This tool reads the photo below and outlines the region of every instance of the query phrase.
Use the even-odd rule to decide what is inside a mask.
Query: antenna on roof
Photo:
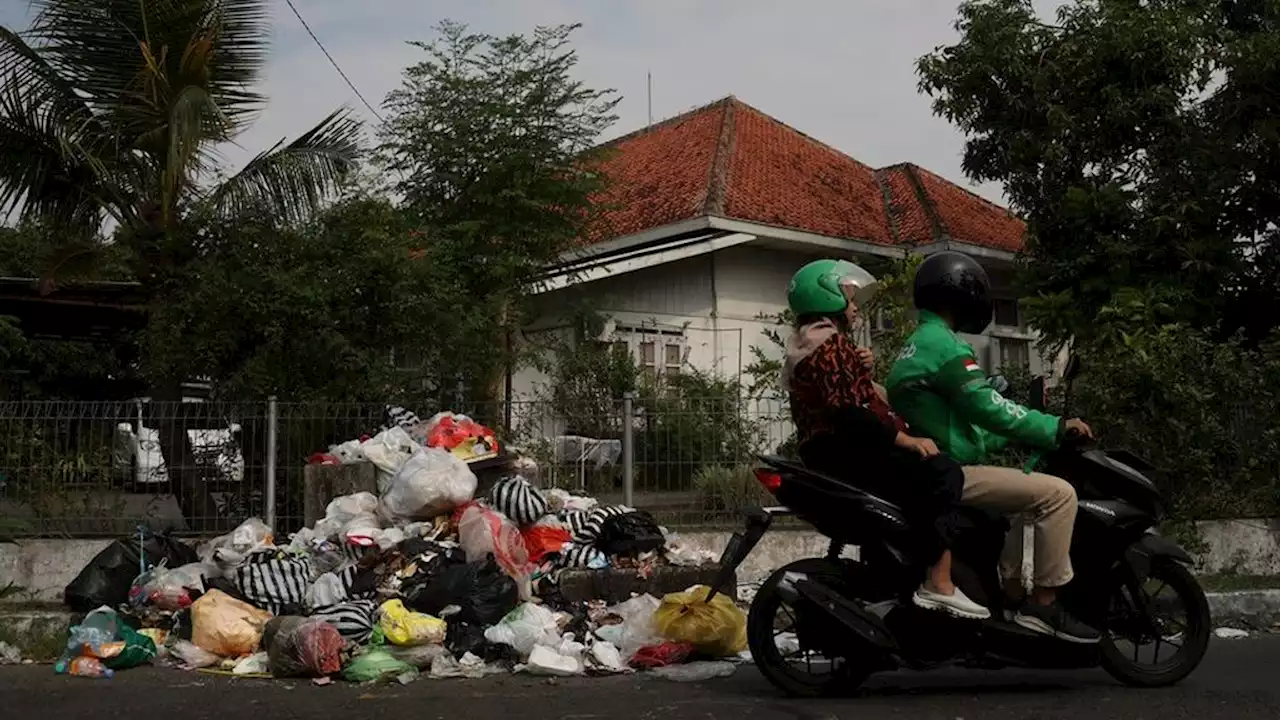
[[[647,71],[647,88],[648,110],[648,125],[653,125],[652,91],[652,76],[651,71]]]

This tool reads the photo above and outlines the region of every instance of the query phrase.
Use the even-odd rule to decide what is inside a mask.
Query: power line
[[[361,101],[380,122],[384,121],[382,117],[374,107],[369,103],[342,69],[334,58],[324,46],[297,9],[292,0],[284,0],[307,32],[345,82]]]

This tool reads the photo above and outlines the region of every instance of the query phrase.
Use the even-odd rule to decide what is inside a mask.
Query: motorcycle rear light
[[[782,476],[778,473],[766,468],[756,468],[754,473],[758,481],[771,493],[775,493],[782,484]]]

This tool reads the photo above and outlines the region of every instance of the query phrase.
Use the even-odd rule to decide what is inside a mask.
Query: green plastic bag
[[[103,666],[115,670],[122,670],[136,667],[146,663],[155,658],[157,654],[157,649],[152,639],[139,633],[121,622],[117,627],[117,635],[123,643],[123,647],[118,653],[102,659]]]
[[[416,677],[418,670],[414,666],[398,660],[383,648],[376,647],[363,654],[354,657],[343,670],[342,677],[348,681],[358,683],[374,682],[380,680],[398,678],[407,674],[410,677]]]

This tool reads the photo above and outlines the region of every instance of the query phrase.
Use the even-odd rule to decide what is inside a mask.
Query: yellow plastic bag
[[[192,642],[201,649],[222,657],[238,657],[254,653],[258,648],[265,625],[273,616],[269,612],[259,609],[217,590],[211,590],[191,605],[192,625]]]
[[[722,593],[717,594],[710,603],[705,602],[710,590],[704,586],[696,586],[684,592],[665,595],[654,615],[654,626],[658,633],[668,641],[693,644],[700,652],[719,657],[735,655],[746,649],[746,615],[731,598]]]
[[[414,646],[444,643],[447,629],[446,622],[429,615],[412,611],[406,608],[400,599],[387,601],[380,607],[380,626],[387,641],[394,645],[403,646]]]

